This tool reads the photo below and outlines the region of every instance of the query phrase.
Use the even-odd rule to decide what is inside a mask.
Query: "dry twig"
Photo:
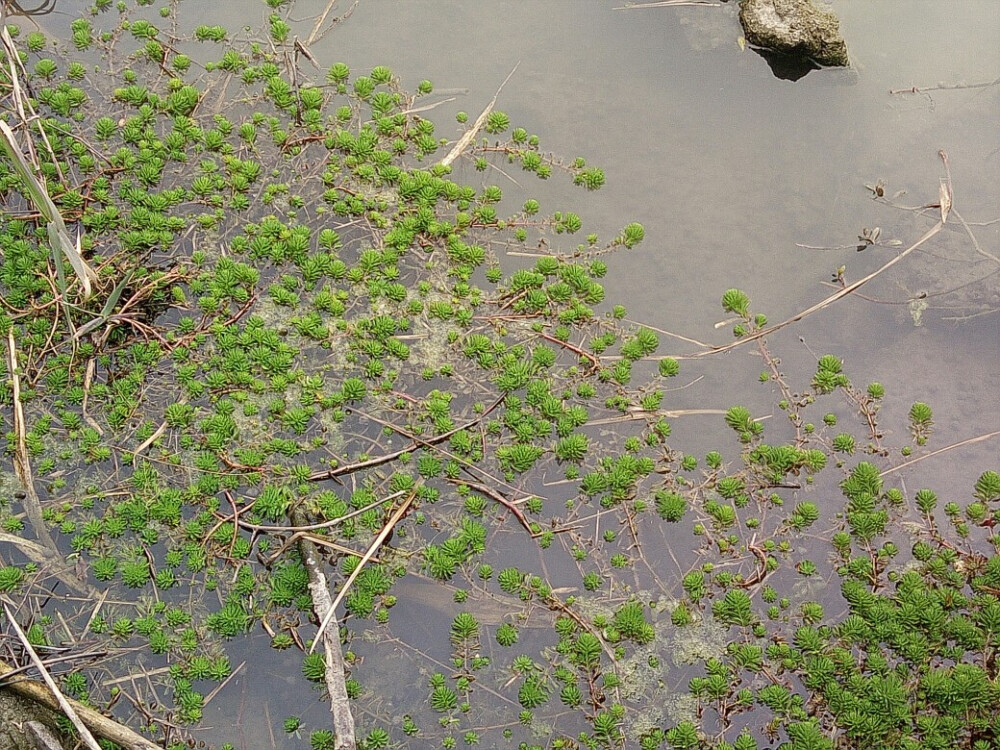
[[[1000,83],[1000,78],[989,81],[979,82],[970,84],[964,83],[947,84],[941,83],[934,85],[921,87],[913,86],[907,88],[895,89],[890,89],[889,93],[893,95],[925,93],[930,91],[959,90],[990,87]]]
[[[324,633],[331,620],[335,619],[335,609],[346,595],[354,581],[358,577],[365,566],[392,532],[395,526],[408,512],[416,495],[414,491],[400,504],[378,535],[372,542],[362,558],[346,581],[335,599],[324,615],[310,652],[314,651],[316,644]]]
[[[514,66],[511,72],[501,84],[496,93],[490,102],[484,109],[472,126],[456,143],[449,153],[438,163],[443,166],[450,166],[462,153],[474,139],[486,122],[494,107],[502,89],[516,71],[519,63]]]
[[[657,0],[653,2],[643,3],[628,2],[623,6],[615,7],[614,10],[621,10],[644,9],[664,7],[689,6],[703,6],[722,7],[721,3],[704,0]]]
[[[500,397],[473,420],[444,433],[424,439],[416,436],[388,422],[371,415],[358,411],[364,418],[378,422],[394,430],[397,434],[410,439],[413,443],[396,451],[359,462],[341,466],[325,471],[314,473],[308,477],[308,481],[319,481],[335,478],[345,474],[351,474],[362,469],[371,468],[390,462],[420,447],[428,447],[447,441],[452,435],[469,428],[480,422],[498,406],[502,403],[504,397]]]
[[[306,42],[306,45],[311,45],[328,31],[320,31],[328,15],[338,0],[330,0],[326,7],[317,20]],[[342,15],[334,20],[330,28],[346,20],[354,11],[357,7],[360,0],[355,0],[352,6]]]
[[[993,432],[966,439],[949,445],[912,459],[895,466],[882,471],[879,476],[881,477],[901,470],[924,460],[958,448],[988,440],[993,438],[1000,437],[1000,431]]]
[[[356,745],[354,720],[351,711],[346,686],[346,671],[337,630],[324,634],[321,627],[314,642],[318,642],[322,634],[325,652],[325,682],[329,693],[335,734],[336,750],[354,750]],[[316,617],[325,623],[334,612],[335,606],[331,599],[322,558],[308,541],[301,539],[298,544],[309,575],[309,588]],[[292,521],[298,525],[305,525],[306,520],[300,509],[292,513]]]

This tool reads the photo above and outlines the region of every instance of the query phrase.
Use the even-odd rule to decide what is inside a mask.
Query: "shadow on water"
[[[762,49],[752,49],[755,53],[765,60],[776,78],[793,82],[802,79],[811,72],[822,69],[819,65],[801,57],[793,56]]]
[[[26,3],[17,2],[17,0],[5,0],[6,12],[12,15],[32,17],[47,15],[56,10],[57,0],[38,0],[34,3],[24,2]]]

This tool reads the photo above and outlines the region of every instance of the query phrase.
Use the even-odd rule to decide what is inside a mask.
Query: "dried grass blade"
[[[25,493],[23,506],[38,540],[53,556],[56,552],[56,545],[44,521],[41,508],[41,502],[35,489],[31,465],[26,443],[27,428],[21,398],[20,381],[17,351],[12,327],[7,334],[8,366],[12,385],[13,423],[16,440],[14,448],[14,466]]]
[[[327,32],[329,28],[321,33],[321,29],[329,13],[336,4],[337,0],[330,0],[326,7],[316,22],[306,42],[306,45],[311,45]],[[353,12],[361,0],[355,0],[352,6],[341,16],[335,19],[330,28],[347,19]]]
[[[450,166],[470,144],[484,125],[492,112],[500,93],[505,85],[510,79],[516,71],[519,65],[519,63],[514,66],[511,72],[501,84],[496,93],[469,130],[462,136],[452,149],[439,163],[443,166]]]
[[[96,279],[96,275],[83,259],[78,242],[74,243],[70,237],[59,211],[43,186],[38,180],[21,151],[13,132],[5,122],[0,121],[0,132],[4,136],[0,141],[0,146],[6,153],[14,169],[18,174],[36,208],[47,222],[48,237],[53,250],[66,256],[82,284],[84,297],[89,297],[92,293],[92,282]]]

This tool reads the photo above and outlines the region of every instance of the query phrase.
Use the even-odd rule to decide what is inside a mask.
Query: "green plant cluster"
[[[742,731],[741,713],[767,709],[772,715],[767,732],[787,732],[790,748],[836,748],[831,728],[853,748],[988,748],[997,745],[1000,729],[994,708],[997,703],[996,631],[1000,623],[1000,554],[987,555],[949,543],[929,517],[926,540],[917,541],[907,559],[885,530],[895,502],[872,463],[861,462],[841,484],[846,503],[846,529],[833,535],[832,544],[846,613],[834,620],[825,617],[822,605],[804,602],[798,617],[762,612],[741,589],[732,589],[712,606],[713,616],[741,633],[728,647],[726,657],[707,661],[707,675],[691,680],[690,690],[717,713],[724,728]],[[706,746],[700,739],[689,745],[684,724],[665,733],[666,743],[673,748]],[[917,501],[929,515],[936,502],[931,491],[920,490]],[[761,593],[761,605],[778,598],[769,586]],[[737,739],[735,746],[723,741],[707,745],[715,748],[751,746]],[[783,624],[777,636],[774,628],[760,625],[778,617]],[[968,531],[960,519],[955,528],[968,539]]]

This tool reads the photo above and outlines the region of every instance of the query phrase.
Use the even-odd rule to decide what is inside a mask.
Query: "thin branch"
[[[726,352],[765,337],[820,310],[850,294],[897,263],[937,234],[942,228],[952,210],[953,190],[949,164],[946,152],[942,150],[938,152],[946,171],[946,178],[941,183],[938,202],[925,204],[916,209],[939,208],[941,218],[936,224],[908,248],[870,274],[855,282],[840,289],[835,293],[805,310],[780,323],[754,332],[736,341],[724,346],[712,346],[648,326],[653,330],[697,344],[704,350],[685,355],[671,355],[678,359],[694,359]],[[654,360],[664,357],[650,357]],[[606,356],[605,360],[614,359]]]
[[[399,434],[411,439],[411,444],[394,452],[363,461],[312,474],[308,477],[308,481],[321,481],[356,472],[362,469],[371,468],[393,461],[403,455],[421,447],[431,446],[445,441],[453,435],[478,423],[501,403],[505,397],[501,397],[474,419],[467,423],[442,434],[424,439],[419,439],[385,421],[380,420],[370,415],[364,416],[392,428]]]
[[[339,639],[339,632],[336,628],[333,632],[324,634],[323,640],[325,651],[325,681],[330,698],[335,734],[336,750],[354,750],[356,745],[355,726],[346,687],[346,671]],[[319,620],[326,621],[335,610],[329,591],[329,584],[325,576],[323,562],[313,545],[304,539],[299,541],[299,547],[309,575],[309,587],[315,613]],[[304,525],[305,517],[300,509],[292,512],[292,520],[299,525]],[[321,637],[317,632],[316,642]]]
[[[699,409],[665,410],[648,411],[636,408],[630,409],[627,414],[588,421],[587,426],[598,426],[612,424],[617,424],[641,420],[648,420],[654,417],[673,419],[688,416],[713,416],[726,414],[728,410],[711,408]]]
[[[655,326],[647,323],[626,318],[626,321],[648,328],[653,331],[703,348],[710,348],[711,345],[692,338],[681,335]]]
[[[327,547],[342,555],[346,555],[361,558],[364,554],[344,546],[337,543],[324,536],[303,531],[299,531],[291,535],[289,539],[282,544],[275,552],[267,557],[264,562],[269,565],[281,557],[287,548],[303,539],[310,540],[313,544]]]
[[[713,347],[709,350],[695,353],[687,356],[693,359],[726,352],[774,333],[826,307],[851,293],[876,277],[892,266],[899,262],[938,233],[944,225],[942,221],[938,222],[911,246],[867,276],[847,286],[818,303],[782,322],[755,332],[727,345]]]
[[[381,419],[370,414],[362,414],[367,418],[388,428],[400,435],[414,441],[414,447],[421,447],[425,448],[432,447],[442,455],[458,462],[468,472],[475,471],[487,480],[514,490],[519,488],[477,467],[474,463],[452,453],[444,448],[438,447],[434,444],[442,442],[441,438],[472,426],[480,422],[501,403],[505,400],[505,396],[500,396],[491,406],[486,409],[474,420],[468,423],[464,427],[456,428],[443,435],[435,437],[428,441],[406,431],[390,422]]]
[[[955,449],[987,440],[1000,436],[1000,430],[989,433],[957,442],[912,459],[905,462],[894,467],[889,468],[881,472],[879,476],[885,476],[911,466],[917,463],[930,458]]]
[[[474,490],[492,499],[506,508],[513,514],[532,537],[537,536],[523,512],[512,502],[488,486],[466,479],[450,479],[449,477],[448,481],[457,485],[465,485]]]
[[[247,661],[244,661],[230,672],[229,676],[221,683],[214,688],[205,698],[203,702],[203,706],[207,706],[219,692],[223,690],[243,669]]]
[[[328,625],[335,617],[335,609],[343,599],[354,581],[360,574],[366,564],[373,556],[392,532],[396,524],[408,511],[417,493],[412,493],[401,503],[369,547],[365,554],[352,572],[323,618],[313,644],[310,650],[310,654],[314,651],[316,644],[325,631]]]
[[[623,6],[612,8],[615,10],[627,10],[685,6],[699,6],[722,7],[721,3],[704,0],[657,0],[653,2],[643,3],[628,2]]]
[[[956,216],[966,231],[977,253],[1000,265],[1000,258],[986,250],[982,248],[976,237],[972,231],[970,225],[961,215],[957,210],[952,209],[952,213]]]
[[[950,84],[941,83],[934,85],[922,87],[912,86],[907,88],[897,89],[890,89],[889,93],[893,95],[925,93],[930,91],[951,90],[960,90],[978,88],[984,88],[996,85],[1000,82],[1000,77],[991,81],[979,82],[971,84],[962,83]]]
[[[578,347],[566,341],[564,341],[544,332],[538,332],[536,335],[576,354],[581,358],[587,359],[591,364],[591,370],[599,368],[601,363],[599,357]]]
[[[363,514],[375,507],[406,494],[406,490],[401,490],[366,505],[337,518],[323,522],[311,524],[285,526],[253,524],[239,519],[239,526],[256,531],[301,532],[315,531],[338,525],[350,519]],[[229,521],[232,517],[226,517],[223,521]]]

